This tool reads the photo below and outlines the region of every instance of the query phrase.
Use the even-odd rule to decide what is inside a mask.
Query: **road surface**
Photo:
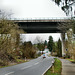
[[[47,57],[43,59],[42,57],[42,56],[35,59],[31,60],[28,62],[16,65],[8,67],[2,68],[0,68],[0,75],[42,75],[48,68],[49,67],[52,65],[52,61],[54,61],[53,57]]]

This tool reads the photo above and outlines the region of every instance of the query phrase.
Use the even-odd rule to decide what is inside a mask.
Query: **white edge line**
[[[43,75],[47,72],[50,67],[51,69],[52,63],[44,72],[42,75]]]
[[[44,75],[48,70],[48,69],[52,67],[52,63],[44,72],[42,75]],[[54,61],[55,63],[55,60]]]
[[[12,72],[10,72],[4,75],[8,75],[14,73],[14,71]]]

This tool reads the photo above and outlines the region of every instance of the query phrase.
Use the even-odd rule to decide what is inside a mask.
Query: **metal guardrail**
[[[11,18],[11,20],[62,20],[67,19],[65,20],[70,19],[72,18],[70,17],[36,17],[38,18],[34,17],[36,18]]]
[[[36,18],[11,18],[10,20],[14,21],[15,22],[68,22],[73,18],[69,17],[51,17],[49,18],[50,17],[45,18],[47,17],[43,18],[45,17],[41,18],[42,17],[38,18],[34,17]]]

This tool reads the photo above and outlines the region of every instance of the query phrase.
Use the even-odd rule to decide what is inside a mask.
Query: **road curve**
[[[43,56],[39,57],[28,62],[16,65],[8,67],[2,68],[0,68],[0,75],[42,75],[48,68],[48,67],[52,65],[52,61],[54,61],[53,57],[47,57],[43,59],[42,57]]]

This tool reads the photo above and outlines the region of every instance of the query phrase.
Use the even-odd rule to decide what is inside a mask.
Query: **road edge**
[[[48,70],[48,69],[52,67],[52,65],[50,65],[44,72],[42,75],[44,75]]]
[[[53,65],[55,61],[53,61],[51,65],[44,71],[42,75],[44,75]]]

